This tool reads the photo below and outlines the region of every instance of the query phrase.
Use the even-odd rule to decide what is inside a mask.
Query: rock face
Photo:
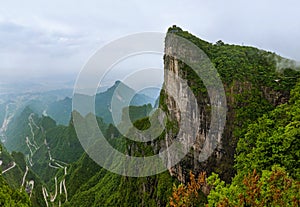
[[[166,135],[166,147],[175,139],[183,140],[188,153],[182,161],[174,167],[169,168],[170,175],[177,177],[179,181],[186,182],[189,170],[195,171],[197,174],[201,171],[208,171],[209,162],[206,162],[208,158],[213,157],[220,159],[222,156],[222,144],[221,140],[223,128],[225,123],[226,111],[226,100],[224,90],[220,80],[216,80],[214,76],[213,67],[208,58],[202,51],[199,51],[183,39],[172,35],[167,36],[166,41],[164,63],[165,75],[164,80],[165,88],[169,88],[165,92],[165,99],[163,101],[167,108],[169,119],[176,122],[174,129],[169,131]],[[211,81],[207,79],[203,81],[207,91],[199,92],[192,86],[198,84],[199,76],[208,78],[208,74],[212,75]],[[172,90],[171,94],[177,94],[176,98],[168,93]],[[187,118],[183,121],[182,114]],[[192,70],[188,65],[194,66]],[[191,73],[194,78],[196,79],[191,79]],[[186,132],[180,134],[181,130]]]
[[[197,121],[200,122],[200,127],[199,131],[195,134],[196,140],[192,147],[194,153],[189,152],[181,162],[173,167],[170,168],[169,171],[172,176],[176,176],[179,181],[185,183],[190,169],[191,170],[199,172],[200,170],[199,162],[197,162],[197,158],[199,155],[204,143],[209,125],[210,118],[203,103],[197,110],[195,107],[195,105],[188,102],[185,104],[185,108],[181,109],[177,105],[184,105],[177,102],[186,101],[181,99],[176,100],[166,92],[164,103],[167,107],[168,111],[168,118],[176,123],[174,128],[167,133],[165,138],[166,146],[170,146],[174,139],[178,138],[179,125],[181,121],[181,112],[187,112],[191,114],[198,113],[199,116]],[[172,90],[179,93],[189,101],[191,95],[188,91],[185,86],[175,83],[179,83],[180,76],[180,72],[182,65],[176,58],[166,55],[164,63],[165,69],[174,72],[175,75],[172,77],[169,75],[165,75],[164,83],[167,85],[172,85]],[[184,136],[179,138],[185,140],[188,138]],[[172,157],[167,158],[172,160]],[[164,72],[167,74],[168,71]],[[189,142],[189,140],[186,141]]]
[[[195,174],[205,171],[208,175],[213,171],[219,173],[222,179],[228,182],[235,172],[233,167],[233,163],[236,145],[238,140],[243,133],[236,133],[242,131],[236,129],[241,129],[246,126],[246,118],[240,117],[247,107],[251,107],[250,102],[255,98],[265,106],[262,110],[270,109],[279,104],[285,103],[289,97],[289,93],[285,91],[275,90],[267,86],[258,85],[246,80],[234,80],[230,82],[223,81],[222,87],[226,94],[225,103],[218,103],[223,97],[215,97],[219,95],[218,87],[212,86],[216,81],[210,81],[211,85],[203,83],[203,78],[211,78],[203,75],[200,79],[187,63],[178,58],[182,53],[188,58],[190,62],[199,57],[191,51],[189,51],[177,41],[170,41],[167,36],[165,46],[164,67],[165,73],[164,84],[171,86],[172,90],[180,94],[182,99],[176,100],[165,91],[162,90],[160,104],[167,113],[168,118],[176,123],[172,130],[168,131],[165,136],[165,146],[171,145],[174,139],[189,139],[183,135],[178,137],[182,113],[189,113],[190,119],[195,119],[199,126],[195,135],[195,139],[189,152],[178,164],[169,169],[170,174],[183,183],[187,182],[190,170]],[[224,114],[218,114],[216,120],[212,120],[212,112],[216,107],[225,106],[227,102],[226,114],[226,123],[223,131],[222,128],[222,123],[217,124],[217,128],[214,133],[212,143],[209,142],[211,138],[209,135],[213,123],[218,121],[224,118]],[[174,27],[168,32],[174,34],[183,30]],[[198,106],[196,107],[194,103],[189,101],[194,94],[196,98]],[[253,110],[253,119],[262,115],[258,112]],[[201,159],[201,154],[206,153],[210,155],[206,160]],[[187,84],[182,84],[180,79],[186,80]],[[211,48],[218,46],[207,43]],[[192,89],[193,93],[192,95],[187,88]],[[185,106],[181,110],[179,105]],[[188,123],[196,123],[191,120]],[[207,67],[208,63],[203,63]],[[187,140],[187,144],[191,141]]]

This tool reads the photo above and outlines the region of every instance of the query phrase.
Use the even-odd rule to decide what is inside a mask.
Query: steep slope
[[[201,152],[201,147],[207,138],[210,127],[210,120],[211,105],[207,90],[202,81],[190,67],[175,57],[171,56],[166,53],[164,59],[164,65],[165,71],[173,71],[176,75],[172,78],[165,76],[165,85],[171,84],[175,87],[174,91],[186,91],[182,85],[178,84],[178,77],[185,79],[192,90],[197,100],[199,113],[201,122],[197,141],[193,147],[194,150],[187,155],[180,163],[170,170],[171,174],[176,176],[182,183],[187,181],[189,169],[197,175],[200,171],[213,172],[218,172],[226,182],[230,182],[231,178],[234,174],[233,164],[236,145],[239,138],[243,136],[248,125],[268,111],[270,111],[280,104],[287,102],[289,98],[289,92],[295,84],[300,73],[295,70],[294,62],[280,57],[273,53],[264,51],[251,47],[238,46],[225,44],[221,41],[214,44],[209,43],[202,40],[185,31],[178,27],[174,26],[168,30],[169,34],[177,35],[188,40],[199,47],[208,57],[218,72],[223,83],[227,102],[227,118],[225,128],[221,138],[214,152],[206,162],[199,163],[198,157]],[[178,123],[180,122],[179,108],[173,103],[180,100],[174,100],[162,90],[160,104],[167,112],[169,119],[174,120]],[[185,51],[185,46],[179,42],[167,37],[166,42],[165,51],[173,50],[177,53],[189,54],[190,59],[196,56],[192,51]],[[168,132],[167,139],[170,144],[176,136],[175,129],[179,126],[175,126],[172,132]],[[287,68],[281,67],[280,69],[277,67],[279,62],[285,62],[290,64],[285,64]],[[193,108],[191,104],[187,104],[185,112]],[[192,98],[187,97],[188,101]],[[183,96],[189,96],[188,93]]]
[[[145,178],[132,178],[124,177],[108,172],[102,168],[100,171],[79,188],[76,194],[72,198],[70,202],[64,206],[80,206],[84,207],[99,206],[99,205],[104,206],[166,206],[168,202],[168,198],[171,194],[172,186],[175,181],[167,172],[158,175]]]
[[[78,170],[75,162],[75,168],[72,163],[79,159],[84,153],[83,149],[77,137],[72,118],[67,126],[57,125],[54,120],[47,116],[38,117],[28,106],[21,114],[17,122],[12,123],[8,131],[8,138],[6,143],[10,151],[17,151],[19,153],[13,152],[11,153],[19,161],[12,161],[15,159],[3,159],[3,166],[9,165],[9,163],[17,163],[16,167],[10,171],[7,175],[14,172],[18,169],[18,175],[8,177],[7,181],[19,188],[21,184],[25,187],[33,183],[36,191],[32,191],[32,195],[31,200],[34,206],[60,205],[67,201],[69,195],[70,199],[72,195],[72,189],[78,190],[82,183],[80,177],[85,177],[87,179],[95,175],[98,171],[92,171],[92,175],[87,173],[83,174],[83,170],[88,170],[89,163],[85,163],[83,169],[79,170],[80,175],[76,174]],[[107,126],[100,117],[96,117],[100,128],[105,131]],[[99,166],[93,163],[91,167],[99,170]],[[109,131],[117,131],[111,124]],[[7,152],[2,154],[10,157],[9,153]],[[75,187],[78,182],[78,188],[73,188],[73,181]],[[68,181],[71,175],[71,182]],[[84,162],[88,159],[85,159],[81,162]],[[24,153],[25,157],[21,154]],[[23,181],[25,176],[25,181]]]
[[[42,186],[43,184],[38,176],[31,170],[26,166],[25,158],[23,154],[14,152],[11,154],[8,153],[4,147],[0,145],[0,148],[2,148],[2,152],[0,149],[0,171],[2,171],[1,179],[3,179],[5,183],[9,185],[13,192],[22,190],[18,195],[28,195],[23,198],[28,196],[33,206],[45,206],[42,197]],[[11,206],[8,203],[7,206]]]
[[[48,115],[52,118],[59,124],[68,125],[68,123],[71,117],[72,105],[72,99],[68,97],[67,97],[62,100],[59,100],[50,104],[46,111],[47,115]]]
[[[71,120],[69,126],[57,126],[54,120],[49,117],[45,116],[40,117],[35,114],[28,108],[26,108],[16,122],[12,123],[7,133],[8,140],[5,144],[9,151],[16,151],[24,153],[27,157],[26,161],[43,179],[41,172],[48,174],[52,171],[56,172],[50,168],[48,163],[56,159],[66,163],[72,162],[78,159],[83,154],[83,150],[77,138],[74,127]],[[45,170],[49,168],[49,171]]]
[[[173,183],[177,181],[168,174],[168,171],[154,176],[142,178],[132,178],[119,175],[110,172],[102,168],[87,156],[85,153],[78,161],[72,164],[69,169],[69,174],[66,178],[66,183],[69,187],[69,202],[64,205],[67,206],[141,206],[166,206],[168,202],[168,198],[171,194]],[[123,153],[128,153],[126,147],[132,145],[132,142],[128,142],[118,131],[115,126],[110,124],[107,128],[102,128],[107,140],[114,148]],[[137,127],[144,126],[148,119],[143,117],[147,116],[152,109],[151,105],[146,105],[142,106],[132,106],[123,110],[129,110],[129,114],[132,120]],[[137,149],[136,154],[141,153]]]
[[[10,187],[9,186],[3,179],[1,175],[0,176],[0,206],[18,206],[27,207],[32,206],[28,197],[24,192],[20,192],[19,190],[15,190]]]
[[[279,106],[269,113],[265,114],[253,123],[249,125],[244,136],[238,141],[236,157],[236,167],[239,174],[243,175],[254,170],[254,169],[258,172],[262,172],[262,170],[271,170],[273,165],[278,165],[285,168],[286,172],[293,178],[300,181],[300,151],[299,153],[300,145],[300,112],[299,114],[300,106],[300,80],[295,88],[291,92],[291,97],[288,102]]]
[[[83,153],[83,150],[79,141],[77,138],[74,127],[71,120],[69,126],[56,125],[55,121],[49,117],[45,116],[40,117],[34,113],[27,106],[16,121],[11,124],[7,132],[7,142],[4,143],[8,147],[9,151],[17,151],[26,154],[24,158],[22,154],[12,152],[12,155],[16,155],[19,165],[20,171],[19,175],[7,180],[9,184],[18,183],[15,185],[19,188],[21,185],[25,188],[32,188],[33,185],[36,191],[32,191],[31,199],[34,206],[46,206],[46,200],[48,203],[54,203],[62,202],[63,196],[67,196],[67,190],[64,177],[67,176],[68,164],[73,162],[80,158]],[[63,186],[65,190],[58,198],[58,186]],[[59,177],[56,175],[61,169],[65,172],[64,175]],[[13,168],[9,173],[16,171]]]
[[[30,151],[26,144],[26,137],[31,137],[33,140],[36,137],[41,138],[38,136],[33,137],[33,135],[37,134],[37,127],[32,123],[37,121],[37,117],[34,113],[33,110],[28,107],[26,107],[21,113],[21,114],[12,121],[8,127],[6,134],[7,139],[4,144],[6,148],[10,151],[15,151],[22,152],[27,155]],[[40,144],[42,141],[40,138],[39,142]]]
[[[230,185],[225,186],[223,181],[215,174],[208,178],[209,182],[213,188],[208,198],[209,206],[223,205],[232,206],[299,206],[300,202],[300,165],[299,160],[300,156],[299,152],[300,144],[300,132],[299,128],[300,122],[300,81],[298,84],[291,92],[291,98],[288,103],[279,106],[274,110],[262,116],[254,123],[248,126],[245,136],[238,141],[236,160],[237,173]]]

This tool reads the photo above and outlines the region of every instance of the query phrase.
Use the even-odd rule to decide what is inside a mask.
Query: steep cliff
[[[180,163],[170,169],[170,174],[177,177],[179,181],[186,182],[188,177],[188,172],[191,170],[196,174],[202,171],[219,173],[225,181],[230,182],[235,172],[233,167],[235,150],[238,139],[244,135],[247,125],[265,113],[271,110],[278,105],[286,102],[289,98],[289,92],[296,82],[299,73],[289,63],[286,68],[278,70],[277,66],[279,61],[283,60],[288,61],[272,53],[249,47],[230,45],[225,44],[219,40],[216,44],[212,44],[199,39],[178,27],[174,26],[168,30],[168,34],[175,35],[187,40],[201,49],[203,53],[201,57],[205,61],[210,60],[212,63],[204,63],[199,72],[197,67],[194,67],[178,58],[182,54],[186,54],[190,61],[197,57],[196,51],[189,51],[184,42],[178,41],[172,41],[170,37],[166,37],[164,64],[165,76],[164,85],[172,85],[172,90],[176,91],[188,100],[192,100],[191,95],[195,95],[198,105],[196,109],[193,102],[186,102],[184,110],[178,107],[183,100],[176,100],[164,90],[161,93],[160,105],[166,111],[169,119],[176,123],[166,134],[167,145],[171,144],[172,140],[176,139],[182,112],[198,113],[200,125],[195,142],[191,150]],[[214,79],[207,81],[202,78],[210,79],[209,73],[210,67],[215,67],[222,82],[226,96],[227,108],[227,116],[224,131],[216,132],[216,139],[217,143],[213,153],[204,161],[199,160],[199,156],[204,149],[207,139],[211,139],[208,135],[212,124],[211,119],[212,111],[216,106],[213,102],[216,94],[210,92],[212,85],[216,84]],[[187,86],[180,84],[180,79],[186,80],[188,86],[193,92],[193,94],[188,93]],[[209,74],[200,78],[199,75],[204,73]],[[170,72],[176,75],[169,76]],[[207,55],[207,58],[203,58],[203,55]]]

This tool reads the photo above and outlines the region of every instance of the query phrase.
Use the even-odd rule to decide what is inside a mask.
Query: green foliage
[[[213,188],[207,198],[208,200],[208,204],[211,206],[217,206],[216,204],[225,199],[232,194],[235,194],[237,191],[236,186],[232,185],[228,186],[226,186],[225,182],[220,179],[218,174],[214,173],[212,173],[207,179],[207,183],[212,186],[213,186]]]
[[[7,207],[28,207],[32,206],[30,201],[28,197],[23,190],[21,193],[20,190],[15,190],[8,186],[8,185],[3,179],[1,175],[0,176],[0,206]]]
[[[67,176],[67,183],[69,187],[69,202],[64,206],[99,206],[101,203],[101,206],[141,206],[139,205],[154,206],[159,205],[164,206],[168,203],[168,199],[171,194],[172,187],[174,180],[167,171],[158,175],[142,178],[133,178],[117,175],[101,168],[86,155],[83,156],[83,157],[71,166],[69,171],[70,175]],[[146,156],[154,154],[153,147],[150,143],[137,143],[127,139],[119,134],[115,126],[109,125],[106,129],[105,133],[107,141],[116,149],[122,152],[136,156]],[[147,117],[135,121],[133,125],[141,127],[141,130],[146,129],[149,125],[149,118]],[[147,115],[150,110],[150,107],[146,105],[142,107],[133,107],[134,109],[145,111],[141,114]],[[133,150],[129,153],[128,151],[129,146]],[[154,131],[156,127],[154,124]]]
[[[149,116],[149,114],[153,109],[151,105],[152,104],[146,104],[148,105],[138,106],[129,106],[129,114],[131,122],[133,123],[138,120],[143,118]],[[123,113],[124,115],[124,110],[126,110],[126,108],[123,109]]]
[[[0,159],[3,162],[0,168],[1,169],[2,167],[2,170],[6,169],[11,166],[12,166],[13,162],[16,162],[17,164],[15,167],[4,174],[2,175],[6,182],[9,183],[10,187],[14,188],[18,188],[20,186],[22,175],[23,174],[22,170],[18,164],[16,160],[14,160],[14,156],[13,158],[2,145],[2,150],[0,154]],[[15,153],[12,154],[15,155]],[[0,145],[1,147],[1,143]]]
[[[2,169],[4,165],[6,169],[12,162],[16,162],[16,166],[15,167],[4,174],[2,176],[5,181],[13,191],[15,190],[19,192],[21,187],[22,179],[26,170],[26,164],[25,159],[23,154],[19,152],[12,152],[10,155],[0,143],[0,148],[2,148],[2,153],[0,153],[0,158],[3,162],[2,165]],[[35,184],[33,185],[35,186],[30,199],[33,206],[36,206],[41,207],[45,205],[43,198],[41,187],[42,187],[42,184],[39,177],[30,169],[29,170],[26,177],[26,181],[33,180]]]
[[[145,117],[145,118],[138,120],[135,122],[134,121],[134,125],[137,129],[141,130],[145,130],[150,128],[151,124],[148,117]]]
[[[168,32],[177,35],[186,39],[198,46],[207,56],[216,69],[225,89],[228,110],[227,115],[227,120],[222,139],[221,160],[217,160],[212,156],[209,161],[208,173],[214,172],[218,172],[227,183],[231,181],[231,177],[235,175],[234,164],[234,155],[236,151],[236,146],[239,139],[244,136],[247,132],[248,125],[254,123],[258,118],[271,111],[280,104],[284,103],[288,100],[290,91],[295,85],[300,75],[299,70],[294,70],[293,61],[285,59],[273,53],[246,46],[230,45],[219,40],[215,45],[200,39],[176,26],[169,28]],[[209,129],[210,114],[211,110],[210,106],[210,99],[207,93],[207,86],[204,86],[203,82],[193,70],[183,62],[178,60],[179,74],[183,79],[187,80],[189,86],[192,90],[198,102],[199,108],[203,117],[200,131],[205,134]],[[160,105],[165,112],[169,115],[167,103],[167,94],[162,90],[160,98]],[[210,67],[204,67],[203,72],[208,73],[206,80],[210,86],[216,83],[210,79]],[[164,56],[165,69],[169,68],[172,57]],[[169,137],[176,137],[176,134],[167,131]],[[193,166],[185,166],[189,169],[193,169]],[[189,159],[184,162],[189,164]],[[191,53],[190,58],[194,58]],[[194,157],[191,153],[190,157]]]
[[[291,92],[291,96],[290,101],[286,104],[281,105],[269,113],[259,118],[257,122],[249,125],[245,137],[239,140],[237,149],[236,162],[237,174],[233,179],[232,183],[227,185],[216,174],[212,174],[208,179],[208,182],[213,188],[208,197],[209,206],[299,206],[300,202],[300,184],[299,180],[300,170],[299,155],[300,139],[300,98],[300,81]]]
[[[208,206],[279,206],[285,207],[286,206],[291,206],[295,207],[300,205],[300,182],[293,179],[287,173],[284,168],[279,167],[275,165],[271,170],[263,170],[262,174],[258,174],[254,169],[253,173],[249,173],[243,177],[242,183],[236,176],[231,185],[225,186],[225,183],[219,179],[218,175],[214,174],[208,178],[208,182],[213,188],[208,196]]]
[[[236,167],[239,173],[247,170],[256,170],[260,171],[264,169],[269,169],[270,171],[272,165],[277,164],[284,166],[289,173],[295,178],[300,178],[300,165],[299,161],[300,157],[299,151],[300,145],[300,102],[299,96],[300,92],[300,82],[291,92],[291,98],[289,103],[279,106],[271,112],[258,119],[256,123],[249,125],[245,137],[240,139],[237,148],[236,162],[237,161]]]
[[[5,147],[10,151],[15,151],[24,153],[29,153],[29,151],[26,145],[25,141],[25,137],[31,135],[30,127],[28,125],[28,118],[33,111],[28,107],[26,107],[17,119],[12,120],[11,124],[8,127],[6,134],[9,139],[5,142]]]
[[[114,174],[103,169],[102,168],[99,172],[82,185],[77,191],[71,199],[65,206],[80,206],[84,207],[99,206],[147,206],[166,206],[169,198],[174,180],[167,172],[154,176],[142,178],[134,178],[126,177]]]
[[[100,166],[97,164],[91,159],[89,157],[86,153],[84,153],[81,158],[70,166],[68,172],[69,172],[66,178],[67,186],[69,186],[68,191],[69,198],[70,197],[72,197],[80,187],[92,177],[100,170]]]

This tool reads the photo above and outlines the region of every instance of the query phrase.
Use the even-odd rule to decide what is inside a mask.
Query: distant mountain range
[[[72,93],[72,89],[59,89],[61,90],[56,90],[44,92],[26,93],[14,93],[10,94],[0,95],[0,139],[5,142],[5,133],[10,123],[18,117],[27,106],[31,108],[34,113],[41,115],[46,111],[50,104],[57,101],[65,98],[66,97],[71,97]]]
[[[115,106],[116,114],[120,114],[117,120],[118,124],[121,120],[122,109],[130,104],[132,106],[141,106],[149,103],[154,107],[157,97],[150,97],[144,94],[137,93],[131,88],[119,81],[116,81],[115,84],[104,92],[99,93],[95,96],[89,96],[81,94],[74,94],[74,96],[78,102],[84,101],[80,103],[80,107],[84,107],[80,110],[84,111],[88,108],[86,105],[85,100],[88,99],[92,101],[95,100],[95,112],[97,116],[103,118],[104,122],[109,123],[113,123],[111,111],[112,109],[112,99],[115,93]],[[48,115],[58,122],[56,123],[67,125],[70,119],[72,108],[72,99],[67,97],[67,98],[51,103],[47,111],[47,115]],[[134,98],[128,104],[126,98],[131,96]],[[87,113],[91,111],[87,111]]]
[[[5,133],[9,124],[20,115],[25,108],[28,107],[32,110],[32,112],[40,116],[42,115],[51,117],[58,123],[56,124],[68,125],[71,117],[72,107],[72,101],[73,89],[62,89],[44,92],[10,94],[0,95],[0,139],[5,142],[6,138]],[[129,105],[138,106],[148,104],[155,105],[156,97],[149,97],[156,93],[153,93],[148,96],[141,93],[137,93],[132,89],[119,81],[116,81],[114,85],[109,88],[100,89],[97,91],[104,91],[97,94],[95,98],[95,111],[96,115],[103,118],[104,122],[108,123],[112,123],[111,108],[111,102],[114,92],[118,87],[117,95],[119,99],[117,104],[122,108],[117,109],[117,113],[122,114],[122,109],[127,105],[121,101],[129,96],[135,95]],[[118,120],[118,123],[121,119],[121,115]]]

